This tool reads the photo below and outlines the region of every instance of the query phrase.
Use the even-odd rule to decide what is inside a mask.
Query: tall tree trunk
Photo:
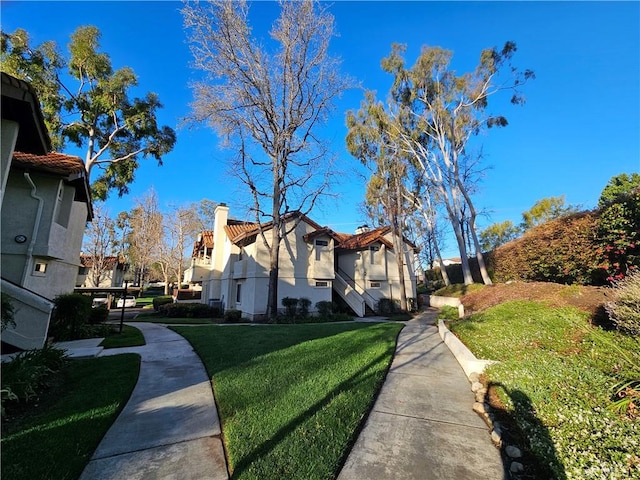
[[[492,284],[492,282],[485,265],[484,258],[481,247],[478,240],[476,232],[475,223],[477,215],[471,199],[463,185],[461,183],[459,179],[457,179],[458,184],[461,192],[469,208],[470,217],[469,228],[471,236],[472,237],[476,253],[475,253],[479,268],[484,284],[488,285]]]
[[[394,246],[399,279],[401,310],[406,311],[408,310],[405,281],[404,268],[404,252],[402,239],[401,216],[402,202],[399,181],[396,174],[394,177],[395,189],[395,202],[394,213],[392,217],[393,229],[392,235]]]

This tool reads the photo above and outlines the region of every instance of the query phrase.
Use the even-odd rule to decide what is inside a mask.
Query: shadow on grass
[[[488,387],[489,392],[500,389],[509,397],[513,405],[514,410],[510,412],[505,409],[503,405],[496,405],[492,402],[497,421],[506,427],[503,433],[503,441],[508,444],[516,445],[524,452],[521,461],[525,469],[520,477],[535,480],[545,480],[552,478],[559,480],[566,480],[567,478],[563,465],[559,459],[552,439],[548,429],[536,415],[535,407],[526,393],[520,390],[509,390],[504,384],[497,382],[489,382]],[[503,460],[505,464],[505,471],[509,470],[509,461],[503,451]]]
[[[250,361],[260,356],[282,350],[306,341],[321,339],[364,328],[370,328],[372,324],[360,323],[348,323],[344,324],[310,324],[288,325],[251,325],[229,326],[222,327],[211,330],[210,326],[199,326],[187,327],[173,326],[169,328],[187,339],[201,358],[207,369],[210,378],[224,370]],[[230,345],[234,345],[233,349],[226,348]]]
[[[305,410],[277,431],[272,437],[258,445],[248,454],[243,457],[233,468],[232,478],[237,478],[250,468],[254,463],[267,456],[282,442],[298,428],[308,421],[325,408],[341,393],[356,389],[361,385],[369,381],[377,375],[375,365],[390,355],[384,354],[373,359],[348,378],[329,391],[324,397]],[[365,414],[349,440],[347,447],[354,444],[367,418],[367,414]],[[336,476],[346,460],[350,449],[346,448],[339,459],[335,472]],[[377,395],[373,395],[371,401],[367,407],[366,412],[370,411]],[[382,380],[376,386],[375,393],[381,388]]]

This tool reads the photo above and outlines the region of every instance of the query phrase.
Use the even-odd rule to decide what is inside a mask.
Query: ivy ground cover
[[[313,480],[334,478],[356,435],[356,431],[371,405],[383,381],[395,350],[396,339],[402,325],[390,323],[380,324],[306,324],[300,325],[171,327],[189,340],[203,361],[213,382],[230,469],[234,479],[254,479],[279,478]]]
[[[519,430],[525,451],[534,459],[534,465],[528,467],[527,478],[586,479],[640,479],[640,417],[611,408],[616,399],[613,394],[618,383],[638,377],[640,369],[640,352],[638,339],[590,326],[586,315],[572,308],[551,308],[540,303],[519,301],[501,304],[464,320],[452,322],[450,327],[478,358],[497,360],[501,362],[486,369],[486,380]]]

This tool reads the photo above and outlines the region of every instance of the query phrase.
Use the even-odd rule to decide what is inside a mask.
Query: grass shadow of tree
[[[535,407],[527,394],[520,390],[515,389],[511,390],[499,382],[488,382],[489,402],[493,410],[496,420],[504,427],[502,433],[503,445],[508,444],[516,446],[522,451],[523,457],[517,460],[524,465],[524,470],[516,478],[536,480],[547,480],[551,478],[555,480],[566,480],[567,478],[563,465],[558,456],[548,428],[537,416]],[[513,410],[509,411],[499,397],[500,390],[508,396],[513,406]],[[505,470],[509,470],[509,461],[504,450],[502,453],[505,464]]]

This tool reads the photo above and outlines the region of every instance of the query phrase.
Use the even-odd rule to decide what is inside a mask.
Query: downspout
[[[44,204],[44,200],[40,197],[36,195],[37,189],[28,172],[24,172],[24,179],[31,185],[31,192],[30,194],[32,198],[38,201],[38,208],[29,245],[26,254],[27,258],[22,277],[21,285],[24,287],[29,269],[30,270],[32,262],[33,252],[36,241]]]

